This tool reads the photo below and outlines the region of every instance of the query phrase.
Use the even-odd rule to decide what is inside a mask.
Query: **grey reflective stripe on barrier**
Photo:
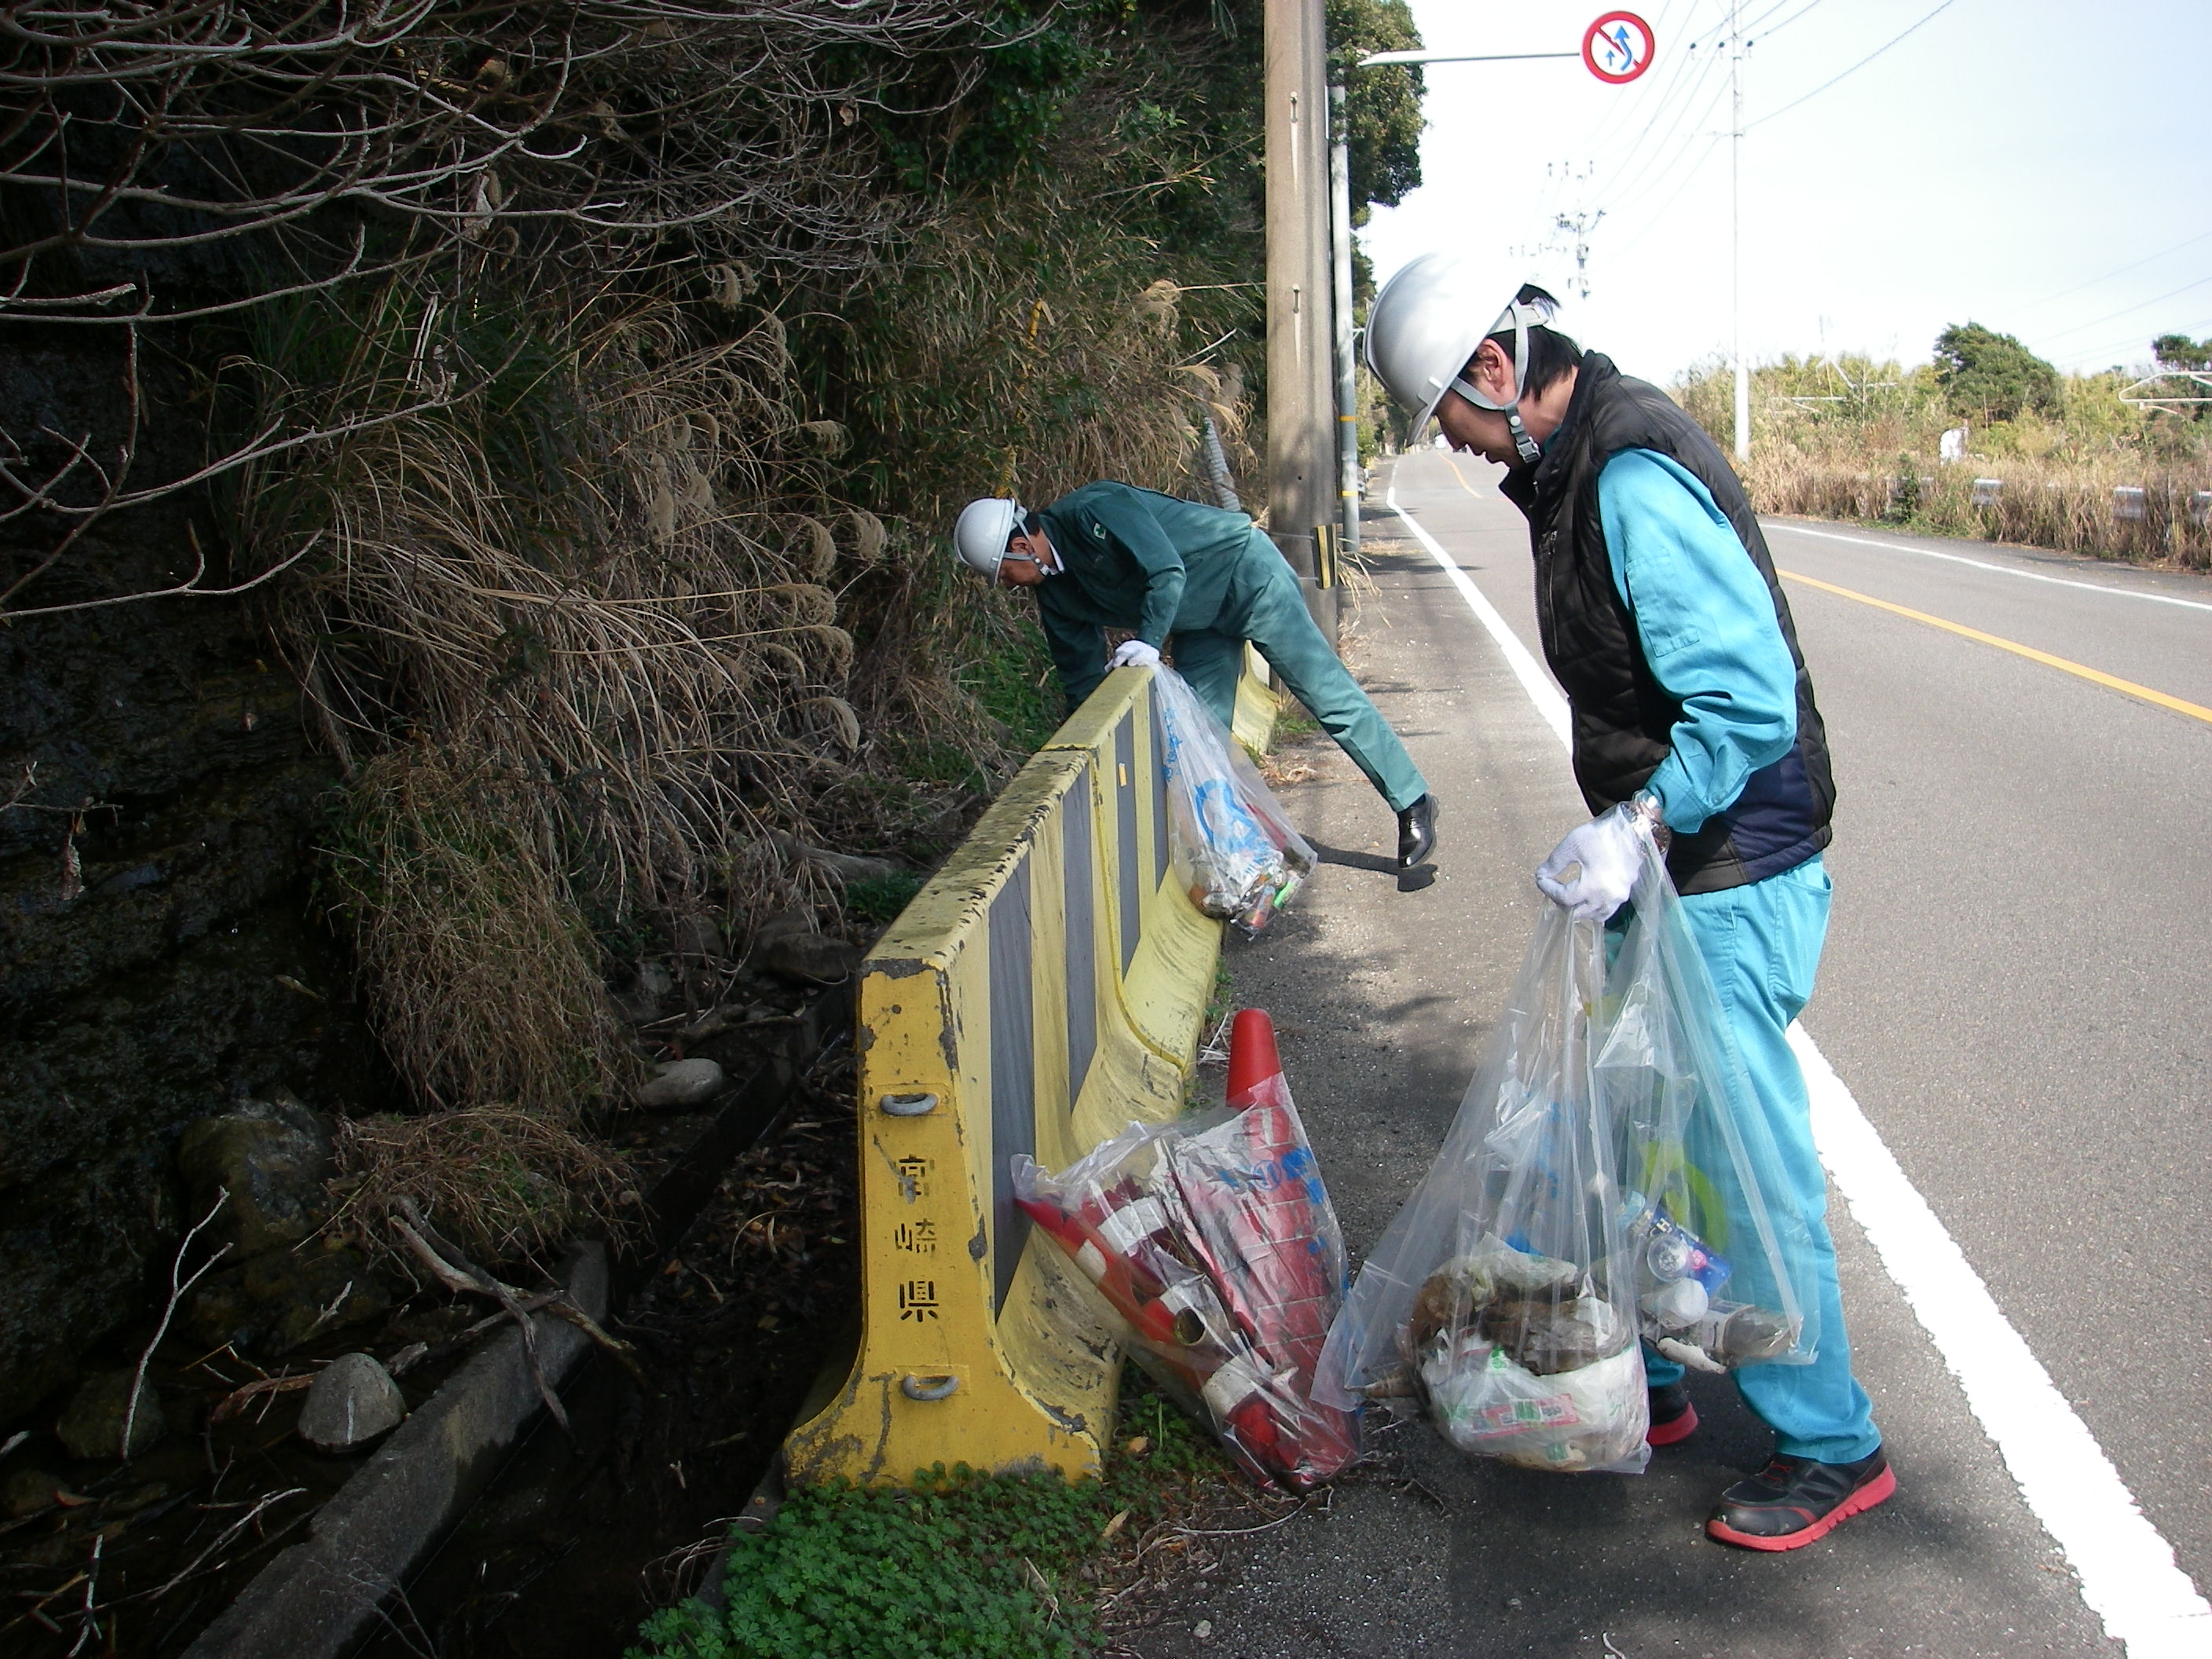
[[[1114,733],[1115,821],[1118,854],[1118,896],[1121,921],[1121,969],[1126,976],[1140,941],[1142,887],[1139,873],[1138,818],[1134,709],[1123,715]]]
[[[1013,1201],[1010,1167],[1015,1154],[1036,1152],[1033,955],[1030,849],[1026,845],[990,908],[988,928],[992,1109],[994,1314],[1002,1307],[1028,1236],[1030,1223]]]
[[[1062,803],[1064,916],[1066,920],[1067,1098],[1071,1109],[1079,1097],[1097,1048],[1097,1010],[1091,781],[1089,768],[1074,782]]]
[[[1167,795],[1164,730],[1157,679],[1150,689],[1152,720],[1151,723],[1154,848],[1153,878],[1155,885],[1167,878],[1170,863]]]

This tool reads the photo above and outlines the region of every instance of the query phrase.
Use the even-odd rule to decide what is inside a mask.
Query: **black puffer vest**
[[[1739,482],[1709,436],[1657,387],[1620,374],[1607,357],[1586,353],[1567,414],[1534,471],[1515,471],[1501,488],[1529,519],[1535,569],[1536,606],[1546,659],[1571,702],[1574,773],[1594,814],[1632,797],[1666,757],[1682,707],[1663,690],[1645,659],[1631,611],[1614,586],[1600,514],[1597,477],[1607,459],[1625,449],[1646,448],[1674,460],[1704,483],[1762,574],[1796,670],[1797,740],[1791,751],[1751,775],[1737,800],[1692,835],[1677,835],[1668,854],[1669,872],[1682,893],[1713,891],[1754,882],[1790,869],[1829,844],[1834,792],[1824,732],[1790,616],[1759,524]]]

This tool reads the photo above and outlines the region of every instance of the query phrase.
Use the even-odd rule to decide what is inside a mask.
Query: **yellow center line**
[[[2212,723],[2212,709],[2028,647],[1954,622],[1777,567],[1778,574],[1785,579],[1869,605],[1980,642],[2208,723]]]
[[[1466,479],[1461,471],[1450,451],[1443,452],[1446,464],[1462,489],[1473,495],[1480,495]]]

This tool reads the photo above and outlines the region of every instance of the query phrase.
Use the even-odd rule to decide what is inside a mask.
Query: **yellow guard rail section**
[[[1079,1339],[1053,1304],[1065,1285],[1012,1198],[1007,1164],[1019,1152],[1059,1169],[1135,1119],[1161,1121],[1179,1114],[1219,952],[1220,924],[1202,915],[1172,879],[1152,671],[1115,671],[1027,765],[875,947],[861,969],[858,1014],[863,1275],[860,1348],[842,1388],[787,1442],[793,1480],[902,1483],[938,1462],[992,1469],[1041,1463],[1074,1476],[1095,1472],[1113,1419],[1118,1354]],[[1248,681],[1240,694],[1239,736],[1265,743],[1274,699]]]

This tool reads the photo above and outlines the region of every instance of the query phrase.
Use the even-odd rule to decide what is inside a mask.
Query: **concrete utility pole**
[[[1346,554],[1357,554],[1360,544],[1361,525],[1356,365],[1353,349],[1351,196],[1349,181],[1346,86],[1340,80],[1329,87],[1331,231],[1336,430],[1338,444],[1340,549]]]
[[[1267,407],[1270,535],[1300,580],[1315,619],[1333,641],[1335,634],[1335,591],[1319,586],[1316,529],[1329,520],[1334,455],[1330,338],[1326,46],[1322,0],[1265,0],[1264,27],[1267,314]]]
[[[1744,46],[1740,27],[1740,0],[1730,0],[1731,182],[1732,355],[1734,361],[1734,449],[1737,460],[1747,459],[1750,450],[1749,376],[1743,352],[1741,315],[1741,160],[1743,135],[1741,70]]]

